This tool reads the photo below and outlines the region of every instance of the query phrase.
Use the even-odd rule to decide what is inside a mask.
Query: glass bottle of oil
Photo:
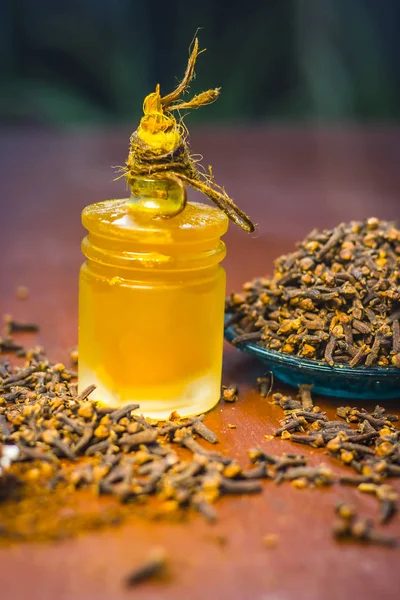
[[[83,251],[87,260],[81,269],[80,290],[79,371],[80,388],[95,382],[97,387],[92,397],[112,406],[136,401],[145,415],[160,419],[167,418],[174,409],[182,416],[202,413],[212,408],[219,399],[221,382],[224,302],[225,296],[225,272],[219,263],[225,257],[225,246],[220,239],[227,229],[228,219],[222,211],[203,204],[189,203],[183,212],[171,219],[150,220],[141,211],[141,204],[150,200],[149,190],[160,185],[159,181],[145,180],[139,183],[144,189],[136,205],[126,200],[101,202],[87,207],[83,213],[83,223],[90,233],[83,241]]]
[[[175,91],[161,98],[159,86],[144,101],[144,115],[136,132],[132,135],[129,156],[123,172],[130,187],[130,198],[99,202],[84,209],[81,222],[89,232],[81,244],[86,260],[81,269],[79,312],[79,386],[81,390],[94,382],[96,389],[90,397],[105,404],[116,406],[137,401],[143,415],[164,420],[174,411],[185,417],[212,409],[220,397],[225,289],[225,273],[220,264],[225,255],[225,246],[220,238],[228,228],[228,217],[248,231],[254,230],[251,221],[214,182],[211,170],[204,176],[188,150],[183,126],[175,120],[172,110],[195,108],[216,99],[220,90],[209,90],[185,102],[178,101],[193,76],[199,46],[196,39],[184,78]],[[217,204],[218,208],[199,203],[186,202],[186,183],[203,192]]]

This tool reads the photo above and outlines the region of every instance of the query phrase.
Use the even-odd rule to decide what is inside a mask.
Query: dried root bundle
[[[189,152],[186,129],[181,118],[177,121],[173,113],[189,109],[195,109],[213,102],[219,97],[220,88],[211,89],[196,95],[186,102],[181,97],[188,89],[194,74],[195,63],[200,52],[196,37],[183,79],[172,93],[162,96],[158,84],[155,91],[146,97],[143,104],[144,115],[141,120],[138,129],[131,135],[129,156],[122,171],[129,185],[138,177],[149,177],[163,179],[170,179],[183,185],[188,184],[208,197],[235,223],[248,232],[254,231],[254,225],[246,214],[238,208],[222,187],[215,183],[211,166],[206,173],[200,169],[194,157]]]

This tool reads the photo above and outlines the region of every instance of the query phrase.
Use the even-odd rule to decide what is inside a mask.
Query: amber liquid
[[[98,387],[92,396],[105,404],[118,406],[130,402],[137,402],[146,416],[165,420],[174,409],[183,416],[201,413],[211,409],[219,399],[221,382],[225,285],[225,271],[217,264],[196,270],[187,271],[143,269],[133,270],[128,279],[116,276],[116,268],[98,264],[90,260],[82,266],[80,279],[79,382],[80,390],[93,383]]]

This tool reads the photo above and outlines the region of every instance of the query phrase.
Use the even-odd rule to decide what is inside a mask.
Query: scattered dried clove
[[[147,558],[127,575],[125,579],[125,583],[127,587],[131,587],[150,579],[160,576],[165,569],[167,564],[167,554],[165,550],[161,548],[156,548],[150,552]]]
[[[232,403],[237,401],[238,399],[238,387],[235,385],[232,385],[228,386],[223,386],[222,389],[222,398],[225,402]]]
[[[339,519],[335,524],[333,530],[333,535],[338,539],[345,539],[364,543],[368,543],[392,547],[396,547],[398,543],[397,539],[393,537],[384,535],[376,531],[371,520],[358,518],[356,514],[355,509],[351,506],[342,503],[335,509]]]

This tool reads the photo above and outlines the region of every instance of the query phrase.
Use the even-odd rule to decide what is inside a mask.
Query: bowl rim
[[[315,360],[303,358],[274,350],[268,349],[256,342],[250,341],[243,341],[233,346],[242,351],[255,355],[267,361],[287,367],[303,368],[305,370],[312,370],[331,375],[335,374],[343,376],[356,377],[375,377],[378,375],[381,377],[400,377],[400,369],[393,366],[383,367],[385,366],[369,367],[364,366],[358,367],[350,367],[344,364],[331,366],[322,360]],[[224,329],[224,337],[230,344],[234,338],[239,335],[234,324]],[[225,324],[230,320],[231,313],[227,312],[225,315]]]

